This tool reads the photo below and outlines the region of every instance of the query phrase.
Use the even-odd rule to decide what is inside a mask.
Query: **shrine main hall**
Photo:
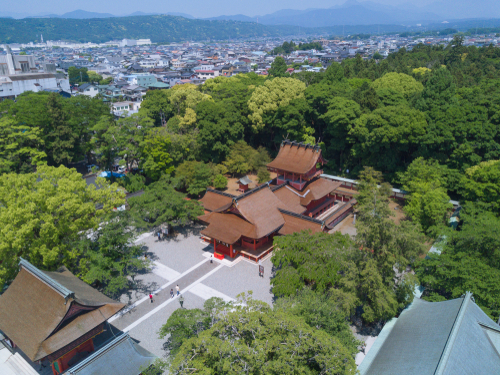
[[[352,212],[356,201],[352,193],[342,188],[342,182],[322,178],[322,167],[327,161],[323,158],[320,146],[288,141],[283,141],[277,157],[266,166],[268,170],[277,174],[276,178],[238,196],[211,189],[207,190],[201,201],[206,213],[198,219],[208,225],[201,233],[204,240],[214,245],[215,254],[232,258],[241,255],[257,262],[272,250],[273,236],[284,235],[309,229],[312,233],[327,232],[332,229]]]

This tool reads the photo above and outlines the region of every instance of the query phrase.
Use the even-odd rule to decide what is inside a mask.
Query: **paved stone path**
[[[170,294],[170,289],[174,289],[174,293],[176,293],[175,285],[179,285],[181,294],[185,291],[187,291],[187,287],[198,282],[199,282],[211,272],[222,266],[217,263],[211,263],[207,260],[202,263],[202,264],[178,278],[175,278],[170,282],[162,286],[160,290],[153,293],[154,302],[150,304],[149,296],[147,296],[141,300],[116,319],[111,320],[114,326],[123,331],[127,331],[133,328],[133,324],[137,324],[137,322],[152,315],[157,309],[172,301]]]
[[[170,290],[178,284],[184,300],[184,309],[203,308],[204,301],[212,297],[219,297],[226,301],[234,301],[238,294],[252,290],[254,298],[273,304],[273,296],[270,290],[270,274],[272,266],[269,259],[263,261],[266,271],[266,278],[258,277],[258,265],[243,258],[233,261],[220,261],[214,258],[210,264],[210,256],[213,252],[213,247],[201,241],[196,227],[188,229],[185,233],[179,233],[175,237],[160,241],[150,233],[141,235],[135,243],[144,245],[149,259],[154,260],[151,272],[135,276],[135,280],[139,281],[138,288],[129,291],[120,298],[122,302],[130,304],[124,310],[110,319],[110,332],[127,332],[146,349],[160,357],[166,355],[163,346],[166,339],[159,339],[158,332],[174,311],[180,308],[178,297],[170,298]],[[149,291],[154,294],[154,303],[149,302]]]

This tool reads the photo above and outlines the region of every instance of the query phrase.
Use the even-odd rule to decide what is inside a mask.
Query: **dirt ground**
[[[224,192],[235,195],[240,195],[243,193],[240,191],[238,191],[239,185],[237,182],[240,178],[233,178],[226,176],[228,179],[228,184],[227,188]],[[252,189],[258,186],[258,179],[257,175],[253,174],[248,174],[250,175],[247,175],[253,183],[249,185],[249,189]],[[272,173],[269,175],[271,175],[270,179],[274,179],[276,177],[276,173]]]
[[[391,211],[392,211],[394,215],[394,216],[390,218],[398,225],[400,224],[400,221],[406,217],[405,213],[403,211],[403,203],[399,201],[395,200],[391,200],[390,204],[389,202],[389,207]]]
[[[335,232],[340,232],[343,234],[348,234],[351,236],[355,236],[357,233],[355,226],[353,221],[354,217],[353,213],[351,213],[340,223],[328,232],[331,234]]]

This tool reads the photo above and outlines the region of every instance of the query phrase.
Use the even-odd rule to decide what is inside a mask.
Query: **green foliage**
[[[186,225],[193,221],[198,216],[203,214],[203,210],[197,201],[191,200],[187,200],[184,194],[176,191],[168,177],[163,177],[158,181],[153,183],[146,187],[144,194],[129,199],[130,211],[131,216],[137,228],[149,228],[147,229],[157,228],[163,224],[182,226]]]
[[[202,332],[212,327],[218,320],[220,312],[230,308],[232,304],[224,302],[221,298],[213,297],[206,300],[202,309],[179,309],[175,310],[164,325],[162,325],[158,333],[161,340],[167,337],[167,341],[164,346],[171,357],[175,356],[184,342],[193,337],[197,336]]]
[[[139,174],[128,174],[123,178],[117,179],[117,183],[124,188],[129,193],[133,193],[144,189],[145,187],[145,177]]]
[[[44,162],[46,155],[43,150],[43,139],[41,138],[42,132],[39,127],[28,127],[24,125],[18,125],[13,118],[5,117],[0,117],[0,174],[12,172],[19,173],[26,173],[33,172],[36,165]]]
[[[192,161],[186,161],[179,165],[179,166],[176,170],[175,176],[178,181],[178,187],[186,190],[190,195],[197,196],[204,191],[210,186],[213,178],[214,172],[209,165],[202,162]]]
[[[237,141],[232,147],[227,159],[224,163],[224,165],[230,173],[235,174],[244,175],[251,171],[256,171],[265,166],[270,162],[269,153],[268,155],[267,150],[261,147],[257,150],[254,149],[244,141]]]
[[[321,293],[326,291],[331,287],[337,285],[341,277],[341,271],[348,252],[353,251],[354,244],[347,235],[341,235],[339,231],[333,234],[317,233],[312,236],[307,232],[303,232],[274,238],[274,245],[277,250],[273,254],[271,260],[276,270],[275,277],[271,280],[273,287],[273,293],[277,296],[290,296],[294,294],[305,286],[310,286],[313,290]]]
[[[196,109],[197,120],[199,130],[198,137],[198,143],[200,147],[200,154],[203,161],[211,161],[215,163],[219,163],[226,159],[232,145],[243,138],[244,128],[244,124],[246,120],[232,103],[205,101],[199,104]]]
[[[494,320],[498,320],[500,313],[500,254],[498,250],[500,246],[500,240],[498,234],[500,230],[500,219],[492,213],[484,210],[479,204],[466,204],[463,208],[460,215],[463,222],[459,231],[450,231],[446,233],[446,244],[441,254],[431,254],[424,260],[417,263],[416,273],[421,283],[426,289],[424,298],[430,300],[445,300],[458,298],[468,291],[472,292],[476,303]]]
[[[269,115],[273,115],[278,108],[287,105],[294,99],[304,98],[305,84],[298,80],[291,78],[276,78],[272,80],[266,81],[264,85],[257,87],[254,91],[248,103],[249,110],[251,111],[249,118],[252,122],[253,130],[257,132],[266,126],[265,122]]]
[[[446,170],[435,161],[426,161],[421,157],[414,160],[405,173],[399,174],[399,178],[404,190],[411,194],[405,203],[405,211],[407,215],[420,224],[425,231],[427,231],[432,228],[436,230],[435,226],[442,226],[446,224],[447,218],[447,213],[453,208],[449,202],[450,198],[447,194],[445,176]]]
[[[264,183],[270,180],[270,174],[266,167],[260,167],[257,172],[258,182],[260,183]]]
[[[423,85],[410,76],[402,73],[393,73],[387,73],[382,77],[374,81],[372,85],[375,90],[386,88],[390,88],[395,90],[399,92],[408,100],[412,95],[422,92],[423,88]]]
[[[143,113],[154,120],[156,127],[161,126],[167,121],[174,115],[173,108],[169,100],[170,90],[149,90],[146,94],[139,110],[139,113]]]
[[[170,373],[187,374],[194,368],[206,373],[239,373],[246,371],[250,373],[272,373],[287,374],[291,373],[312,374],[318,373],[333,374],[344,374],[356,371],[354,359],[348,350],[335,338],[322,331],[310,327],[302,318],[279,311],[272,310],[263,304],[248,301],[235,305],[230,311],[219,315],[219,319],[211,328],[200,333],[197,337],[193,337],[183,343],[169,368]],[[193,357],[193,352],[198,353]]]
[[[141,246],[133,245],[136,235],[130,229],[127,211],[120,213],[114,213],[104,218],[104,223],[91,232],[90,239],[85,235],[73,244],[83,255],[78,264],[79,276],[82,280],[99,288],[107,295],[114,298],[118,297],[123,291],[133,286],[133,278],[138,271],[148,270],[149,262],[138,257],[143,253]]]
[[[118,17],[114,18],[96,18],[87,20],[56,18],[29,18],[21,20],[6,18],[0,19],[0,29],[4,31],[0,38],[0,43],[28,43],[37,39],[37,35],[41,33],[49,40],[72,40],[80,42],[87,42],[102,43],[112,40],[152,38],[152,43],[166,43],[210,39],[214,40],[249,39],[260,37],[280,37],[296,33],[297,28],[293,26],[273,26],[247,22],[215,20],[188,19],[176,16],[158,15],[148,15],[146,16]]]
[[[354,337],[348,323],[348,317],[338,302],[331,293],[320,293],[312,291],[310,288],[304,288],[295,295],[287,297],[279,298],[274,306],[274,310],[282,310],[286,313],[300,317],[302,317],[309,326],[318,330],[321,330],[338,339],[343,346],[350,351],[351,355],[355,355],[358,351],[358,346],[362,344]]]
[[[480,201],[491,204],[492,209],[498,214],[500,214],[500,160],[491,160],[467,169],[465,175],[462,177],[460,191],[464,198],[470,201]]]
[[[215,176],[213,180],[213,185],[215,189],[223,190],[227,188],[228,181],[226,177],[220,174],[219,174]]]
[[[0,283],[11,281],[17,273],[19,258],[23,257],[41,269],[53,270],[64,264],[71,269],[75,267],[81,254],[77,249],[70,245],[71,241],[79,238],[81,232],[97,228],[104,215],[124,204],[124,195],[117,185],[108,185],[101,177],[96,180],[97,188],[93,185],[87,186],[86,182],[76,170],[63,167],[56,168],[40,165],[35,173],[25,174],[5,174],[0,177],[0,222],[3,229],[0,234]],[[102,209],[96,209],[96,205],[102,205]]]
[[[287,68],[288,68],[285,61],[282,57],[278,56],[274,60],[271,65],[271,67],[268,71],[270,77],[285,77],[289,75],[288,71],[287,73]]]
[[[81,83],[89,82],[90,80],[88,70],[87,68],[77,68],[73,66],[72,66],[68,68],[68,76],[70,84]]]
[[[168,175],[174,171],[174,168],[172,164],[173,160],[168,152],[171,146],[171,138],[165,128],[151,128],[141,144],[142,150],[142,167],[144,170],[146,175],[154,181],[158,180],[163,174]]]

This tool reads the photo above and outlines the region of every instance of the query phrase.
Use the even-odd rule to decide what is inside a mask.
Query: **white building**
[[[7,54],[0,56],[0,100],[7,99],[14,99],[19,95],[27,91],[31,91],[35,92],[47,90],[52,91],[63,91],[70,92],[69,80],[65,78],[64,74],[49,72],[39,73],[36,67],[33,56],[27,55],[13,55],[9,47],[5,46]]]
[[[92,98],[98,95],[99,91],[97,87],[91,84],[87,83],[83,84],[78,87],[78,91],[81,95],[85,95],[88,96]]]
[[[211,79],[209,78],[214,78],[219,76],[219,71],[217,70],[196,70],[195,72],[198,78],[204,80]]]

